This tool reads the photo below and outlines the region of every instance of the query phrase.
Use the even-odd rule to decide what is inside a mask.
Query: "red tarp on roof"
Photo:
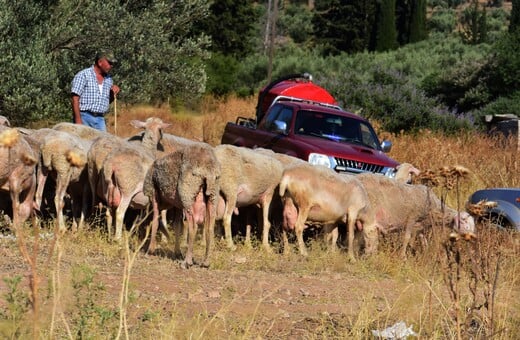
[[[262,104],[262,112],[265,113],[268,109],[275,98],[281,96],[293,97],[302,99],[334,105],[338,105],[338,103],[330,93],[323,88],[309,81],[304,81],[286,80],[288,81],[283,81],[273,87],[265,97]]]

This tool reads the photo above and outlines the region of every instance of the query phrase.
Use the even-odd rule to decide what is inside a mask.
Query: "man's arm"
[[[72,93],[71,102],[72,103],[73,117],[74,123],[78,124],[82,124],[82,121],[80,113],[79,100],[80,99],[79,95]]]

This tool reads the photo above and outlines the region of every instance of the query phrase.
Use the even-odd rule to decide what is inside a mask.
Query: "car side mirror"
[[[383,140],[381,143],[381,148],[384,153],[387,153],[391,151],[392,146],[392,142],[387,140]]]
[[[277,120],[276,120],[272,123],[274,123],[274,127],[273,132],[281,134],[287,135],[287,123],[283,121]]]

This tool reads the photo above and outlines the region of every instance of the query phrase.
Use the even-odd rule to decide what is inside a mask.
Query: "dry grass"
[[[482,338],[509,339],[520,333],[520,273],[518,263],[520,240],[518,234],[500,232],[485,223],[479,224],[479,238],[470,242],[450,240],[443,229],[432,229],[426,237],[428,244],[422,247],[417,242],[407,261],[397,260],[401,235],[390,235],[381,241],[379,254],[353,263],[347,262],[344,251],[330,252],[318,238],[309,240],[310,256],[304,259],[294,250],[288,255],[262,252],[257,239],[249,249],[238,240],[238,249],[231,253],[219,236],[214,249],[211,269],[192,268],[188,271],[181,270],[169,256],[174,240],[161,244],[164,256],[150,256],[137,252],[141,244],[136,236],[128,238],[128,244],[119,245],[108,242],[99,218],[91,220],[91,228],[75,234],[65,234],[56,241],[27,239],[27,246],[38,245],[32,256],[33,270],[19,252],[15,242],[0,239],[0,269],[6,277],[23,277],[22,284],[9,295],[5,284],[0,281],[0,335],[9,338],[145,338],[171,339],[196,338],[207,339],[294,338],[317,339],[371,338],[371,330],[387,328],[402,319],[424,338],[433,339],[460,338]],[[417,136],[380,134],[393,140],[394,146],[390,156],[401,162],[410,162],[424,171],[438,172],[443,167],[462,166],[470,171],[469,177],[461,182],[458,197],[453,189],[448,194],[448,203],[462,205],[472,191],[486,187],[520,187],[518,152],[512,147],[502,147],[494,140],[473,133],[447,137],[425,131]],[[128,136],[136,133],[128,121],[155,116],[173,124],[166,132],[215,144],[219,143],[225,124],[238,116],[253,117],[256,101],[231,98],[225,102],[205,99],[200,112],[171,112],[167,107],[118,107],[117,135]],[[34,313],[24,304],[33,292],[28,287],[35,272],[39,281],[40,313]],[[112,114],[108,119],[109,130],[114,133],[114,118]],[[202,257],[203,247],[195,246],[195,257]],[[34,315],[38,316],[38,327],[34,326]],[[28,225],[26,235],[32,235]],[[276,239],[273,248],[279,249]]]

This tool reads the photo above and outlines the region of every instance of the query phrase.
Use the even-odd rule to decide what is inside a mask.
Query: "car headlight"
[[[383,174],[387,177],[391,178],[395,178],[396,174],[396,169],[394,168],[389,167],[385,167],[383,170]]]
[[[316,153],[310,153],[308,158],[308,162],[313,165],[322,165],[332,169],[336,166],[335,162],[332,157],[327,156],[327,155]]]

